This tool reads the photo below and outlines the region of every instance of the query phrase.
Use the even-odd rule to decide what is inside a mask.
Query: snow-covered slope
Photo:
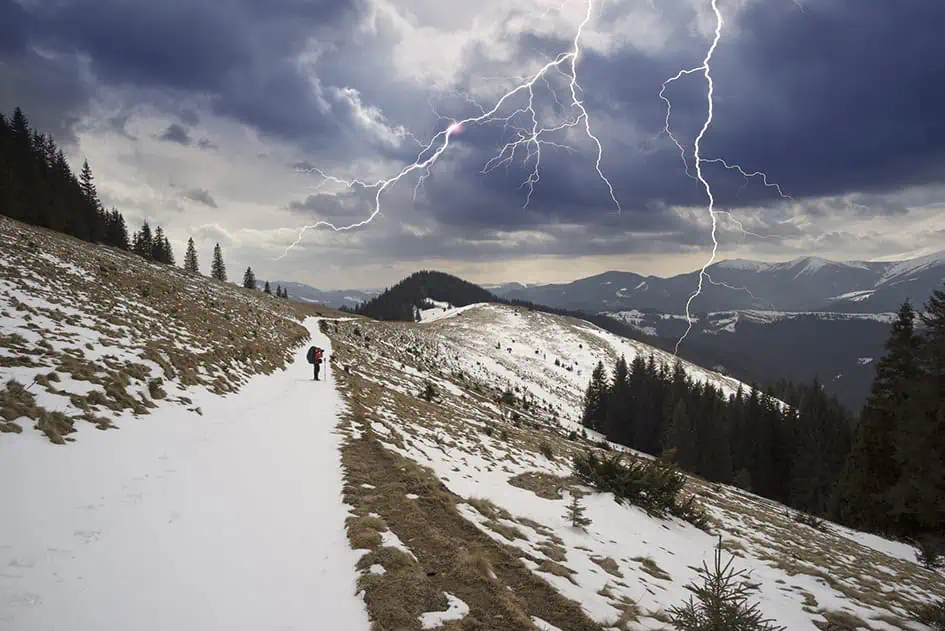
[[[342,476],[334,427],[343,404],[330,381],[313,382],[303,346],[296,349],[288,370],[252,377],[237,394],[225,398],[199,387],[189,393],[202,416],[165,404],[143,420],[124,413],[114,420],[118,431],[97,432],[90,424],[79,425],[77,443],[59,448],[36,433],[2,437],[0,447],[0,504],[4,509],[0,530],[0,627],[6,631],[53,629],[96,631],[106,629],[169,630],[345,629],[367,631],[369,623],[364,603],[355,595],[358,557],[345,538],[346,509],[340,498]],[[315,344],[331,349],[313,318],[306,323]]]
[[[495,304],[478,304],[445,313],[450,316],[400,333],[400,338],[392,342],[420,348],[435,347],[444,365],[453,371],[497,385],[526,392],[539,404],[558,413],[562,421],[574,423],[580,419],[583,393],[592,370],[600,360],[610,372],[617,358],[622,354],[629,363],[637,356],[653,354],[658,362],[670,364],[675,360],[670,354],[642,343],[617,336],[585,321]],[[708,381],[721,388],[726,395],[736,392],[740,383],[733,379],[683,361],[684,370],[696,381]]]
[[[568,599],[580,603],[582,614],[604,629],[666,629],[666,610],[689,597],[685,584],[698,581],[695,569],[710,558],[720,535],[737,568],[751,570],[762,612],[793,631],[822,628],[852,629],[851,620],[871,629],[920,629],[905,618],[916,604],[945,596],[945,579],[916,565],[913,547],[828,524],[822,531],[797,523],[788,508],[732,487],[690,479],[688,485],[711,516],[712,535],[676,519],[657,519],[639,508],[615,504],[612,494],[594,492],[571,479],[570,456],[594,444],[567,436],[590,371],[597,359],[649,351],[577,321],[495,305],[479,305],[448,319],[424,325],[365,322],[337,323],[330,332],[336,347],[341,385],[355,407],[348,417],[346,450],[391,454],[383,466],[363,462],[351,484],[363,481],[370,489],[351,493],[356,508],[363,500],[406,547],[418,574],[450,572],[450,602],[474,603],[482,595],[463,562],[445,567],[437,562],[451,549],[478,549],[476,566],[493,581],[509,586],[523,579],[509,570],[509,555]],[[523,592],[517,608],[539,628],[586,629],[584,619],[547,606]],[[574,493],[581,494],[591,524],[585,531],[571,527],[565,517],[566,506]],[[451,521],[451,510],[472,524],[497,547],[491,548]],[[419,463],[431,473],[414,472],[407,490],[391,473],[410,469]],[[731,389],[735,382],[689,365],[691,373]],[[373,577],[366,587],[368,603],[385,589],[385,576]],[[419,397],[429,382],[436,393],[430,403]],[[511,389],[516,402],[500,404],[500,392]],[[401,616],[419,615],[417,607],[402,603]],[[470,604],[470,615],[482,621],[482,609]],[[428,589],[444,589],[434,577]],[[437,523],[435,537],[425,526]]]

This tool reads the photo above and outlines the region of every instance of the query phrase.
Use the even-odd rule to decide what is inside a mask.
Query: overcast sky
[[[451,121],[481,116],[556,57],[573,50],[575,33],[589,11],[586,0],[108,0],[0,0],[0,108],[8,114],[19,104],[37,128],[54,133],[76,165],[88,158],[105,204],[119,208],[136,228],[144,218],[165,228],[181,260],[187,236],[195,237],[206,270],[215,241],[221,243],[233,279],[251,264],[258,278],[295,280],[323,288],[383,287],[418,269],[441,269],[482,283],[563,281],[611,269],[668,275],[699,268],[712,247],[706,193],[663,130],[667,107],[659,95],[662,83],[682,69],[701,65],[717,22],[708,0],[593,0],[577,63],[577,96],[602,149],[599,169],[611,183],[620,211],[596,169],[597,150],[572,99],[569,60],[549,70],[504,102],[494,116],[446,135]],[[945,249],[945,49],[939,32],[945,18],[942,0],[718,0],[724,23],[713,59],[714,115],[701,144],[701,157],[737,163],[748,172],[765,171],[789,198],[716,162],[701,163],[716,200],[720,256],[777,260],[813,255],[836,259],[879,259]],[[694,175],[693,142],[707,116],[706,81],[701,72],[685,75],[665,90],[672,105],[671,125]],[[427,171],[415,170],[380,192],[380,213],[365,226],[344,232],[313,228],[280,260],[303,226],[321,220],[342,227],[370,217],[378,189],[328,183],[315,171],[368,183],[394,177],[412,163],[437,155]],[[554,129],[534,144],[508,145],[538,129]]]

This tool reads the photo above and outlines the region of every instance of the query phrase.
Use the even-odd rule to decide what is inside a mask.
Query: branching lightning
[[[671,140],[679,151],[687,176],[699,181],[705,190],[708,200],[708,210],[711,220],[711,235],[713,246],[711,255],[700,270],[697,288],[689,297],[685,306],[687,329],[676,342],[673,354],[678,354],[679,347],[691,331],[693,323],[690,309],[693,301],[701,294],[706,280],[711,284],[749,293],[754,299],[755,297],[746,287],[736,287],[712,280],[707,271],[716,259],[719,243],[717,238],[718,214],[725,214],[743,233],[760,238],[770,238],[746,230],[740,221],[727,211],[716,210],[714,196],[710,185],[703,173],[703,164],[719,164],[729,170],[736,170],[745,178],[761,177],[765,187],[774,188],[781,198],[792,199],[783,192],[777,183],[769,182],[767,175],[760,171],[748,172],[737,164],[731,164],[720,158],[703,158],[700,153],[701,143],[713,120],[713,106],[714,84],[711,72],[711,60],[720,41],[724,20],[718,5],[718,0],[711,0],[711,7],[716,19],[713,39],[700,66],[681,70],[677,74],[663,82],[659,95],[666,105],[665,125],[663,131]],[[693,158],[695,175],[691,174],[685,148],[672,133],[670,126],[672,103],[665,94],[667,87],[685,76],[701,72],[706,82],[707,116],[693,144]],[[798,0],[794,0],[798,7],[803,9]]]
[[[524,162],[534,159],[534,166],[521,186],[528,189],[524,207],[528,205],[540,176],[541,154],[542,146],[574,150],[568,146],[548,140],[544,136],[572,128],[581,127],[596,147],[595,171],[605,185],[618,212],[622,210],[611,182],[602,171],[603,148],[597,136],[592,132],[589,116],[579,95],[581,88],[578,82],[577,64],[581,51],[580,42],[584,29],[591,19],[593,12],[593,0],[587,0],[586,14],[575,33],[571,50],[561,54],[549,61],[526,80],[507,92],[489,109],[482,107],[470,97],[465,97],[467,102],[479,110],[479,115],[460,120],[451,120],[447,127],[434,135],[430,142],[422,146],[415,161],[392,177],[371,182],[341,179],[314,168],[308,170],[319,174],[325,182],[332,182],[350,188],[358,187],[375,191],[372,211],[366,219],[355,223],[340,226],[328,221],[320,220],[302,227],[295,239],[276,260],[283,258],[300,243],[306,231],[325,226],[336,232],[353,230],[369,223],[381,212],[381,195],[405,176],[415,172],[420,174],[414,190],[414,198],[433,166],[449,147],[451,138],[468,126],[492,123],[500,123],[516,132],[515,139],[505,144],[497,154],[485,164],[481,172],[487,173],[502,165],[509,166],[521,148],[525,153]],[[547,75],[552,72],[562,73],[568,81],[568,109],[577,114],[572,119],[550,126],[543,126],[535,109],[535,86],[541,80],[550,88]],[[528,97],[527,104],[517,109],[507,116],[497,114],[513,97],[526,93]],[[513,123],[514,118],[522,114],[529,119],[528,127],[521,127]]]

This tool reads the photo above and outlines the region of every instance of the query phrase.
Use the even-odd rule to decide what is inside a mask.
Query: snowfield
[[[204,415],[166,404],[142,419],[126,414],[115,421],[119,428],[103,432],[82,423],[76,443],[57,447],[36,431],[0,438],[0,501],[5,513],[0,522],[0,627],[6,631],[56,629],[99,631],[103,629],[169,630],[242,629],[369,629],[367,610],[356,592],[358,554],[351,549],[343,527],[348,511],[341,498],[342,476],[335,425],[343,404],[330,379],[314,383],[303,345],[286,371],[251,378],[237,394],[222,397],[201,388],[189,393]],[[318,331],[316,319],[305,322],[314,343],[330,350],[330,341]]]

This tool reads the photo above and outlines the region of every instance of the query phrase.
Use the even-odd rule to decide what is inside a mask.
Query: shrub
[[[584,528],[591,524],[591,520],[584,516],[585,506],[581,505],[580,498],[577,494],[572,494],[571,501],[568,506],[565,517],[569,520],[572,526],[578,528]]]
[[[435,387],[432,382],[426,380],[425,385],[423,392],[419,396],[428,402],[432,402],[435,398],[437,394]]]
[[[945,631],[945,598],[937,602],[924,604],[912,615],[913,619],[932,628],[934,631]]]
[[[623,464],[623,454],[619,452],[601,459],[592,451],[573,456],[573,469],[578,478],[601,491],[613,493],[617,501],[625,501],[642,508],[651,514],[662,517],[668,512],[703,529],[707,529],[707,518],[697,504],[693,495],[684,501],[680,501],[680,495],[685,484],[685,477],[668,457],[652,461],[632,461],[628,464]]]
[[[544,456],[550,460],[554,460],[554,452],[553,448],[549,442],[543,440],[539,445],[539,450]]]
[[[820,518],[810,514],[798,511],[794,515],[794,521],[801,524],[808,526],[822,532],[827,532],[828,529],[824,520]]]
[[[786,627],[774,626],[771,619],[764,619],[756,604],[747,605],[748,597],[753,588],[747,580],[742,578],[746,570],[735,570],[731,568],[734,556],[723,567],[721,563],[721,536],[719,545],[716,549],[714,567],[711,571],[703,560],[703,569],[697,570],[703,579],[703,584],[699,586],[691,583],[685,587],[694,593],[696,600],[691,596],[686,604],[671,607],[668,612],[671,622],[675,628],[685,631],[783,631]]]
[[[945,538],[928,535],[918,539],[914,544],[919,548],[916,553],[917,561],[926,568],[933,571],[945,567]]]

